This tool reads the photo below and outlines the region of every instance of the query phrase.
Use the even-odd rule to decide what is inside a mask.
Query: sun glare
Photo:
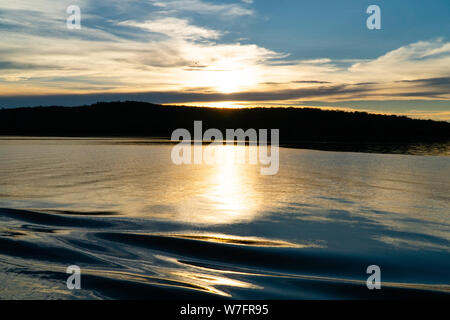
[[[243,69],[241,70],[223,71],[215,72],[211,79],[212,85],[218,91],[225,94],[233,93],[238,92],[242,90],[246,87],[256,85],[257,82],[252,72],[253,71]]]
[[[215,75],[215,77],[214,82],[215,82],[214,86],[217,90],[218,91],[222,93],[233,93],[239,91],[240,85],[241,80],[240,82],[239,72],[231,71],[228,71],[224,72],[220,72],[220,74]]]
[[[221,61],[221,62],[190,74],[189,86],[195,88],[209,88],[223,94],[227,94],[239,92],[255,86],[258,84],[257,76],[258,72],[257,68],[232,61]]]

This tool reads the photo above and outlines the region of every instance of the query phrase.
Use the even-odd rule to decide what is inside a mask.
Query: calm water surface
[[[55,298],[59,299],[174,298],[294,299],[332,299],[420,297],[450,297],[450,157],[330,152],[280,148],[280,170],[276,176],[259,175],[259,165],[225,163],[218,165],[175,165],[169,160],[172,146],[131,139],[0,139],[0,298],[27,299]],[[82,291],[69,291],[66,287],[66,267],[77,264],[82,270]],[[380,265],[382,276],[382,290],[370,291],[366,286],[368,265]],[[225,153],[234,153],[239,147],[223,147]]]

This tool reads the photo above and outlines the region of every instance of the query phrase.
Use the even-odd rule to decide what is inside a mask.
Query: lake
[[[269,176],[261,175],[259,165],[228,163],[209,165],[174,165],[171,160],[172,145],[149,139],[75,139],[1,138],[0,143],[0,299],[144,299],[214,298],[249,299],[361,299],[431,297],[450,297],[450,157],[445,155],[429,156],[321,151],[280,148],[279,173]],[[369,290],[366,284],[367,266],[378,265],[381,271],[381,290]],[[77,264],[81,270],[81,290],[68,290],[66,267]],[[223,152],[232,153],[245,146],[223,146]]]

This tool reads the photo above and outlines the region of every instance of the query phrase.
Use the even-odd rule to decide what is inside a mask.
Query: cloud
[[[323,84],[332,83],[328,81],[309,80],[300,80],[298,81],[292,81],[292,83],[300,83],[305,84],[303,83],[314,84]]]
[[[164,34],[172,38],[177,38],[190,40],[211,39],[217,39],[221,36],[221,32],[197,26],[191,25],[187,19],[182,19],[171,17],[166,17],[153,20],[149,20],[141,23],[134,21],[125,21],[118,24],[121,25],[136,27],[147,31]]]
[[[397,81],[403,83],[408,83],[423,84],[435,86],[443,86],[447,88],[450,86],[450,77],[441,77],[439,78],[431,78],[421,79],[409,80],[405,80]]]
[[[163,1],[155,0],[150,0],[153,5],[160,8],[174,12],[193,12],[197,14],[210,15],[220,16],[227,17],[234,17],[249,16],[254,14],[253,10],[245,8],[238,4],[218,4],[205,1],[197,0],[167,0]]]
[[[419,78],[424,78],[425,76],[434,77],[444,77],[450,75],[450,43],[445,42],[441,39],[427,41],[421,41],[393,50],[378,58],[368,62],[356,63],[348,70],[356,75],[363,75],[368,79],[377,79],[378,81],[386,79],[390,81],[401,80],[413,80]]]

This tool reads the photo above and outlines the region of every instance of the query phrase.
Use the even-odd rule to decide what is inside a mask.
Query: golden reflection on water
[[[211,183],[212,187],[206,195],[206,197],[214,202],[214,209],[225,214],[226,216],[226,220],[232,219],[232,220],[246,214],[247,212],[251,211],[252,203],[246,201],[246,193],[250,188],[245,187],[240,171],[236,164],[231,161],[226,161],[226,162],[218,166],[215,173],[212,178],[213,182]],[[235,151],[235,147],[226,147],[226,154],[233,154]]]
[[[256,183],[258,171],[256,166],[250,168],[249,164],[241,164],[236,161],[239,148],[245,148],[247,147],[227,146],[217,146],[215,152],[218,152],[219,158],[223,160],[211,165],[209,169],[205,169],[201,171],[201,178],[205,183],[206,187],[200,190],[195,197],[186,201],[180,206],[179,211],[182,216],[191,215],[195,212],[195,223],[214,224],[227,224],[253,220],[258,208],[258,198],[253,188]]]
[[[161,274],[165,274],[172,279],[175,279],[181,283],[187,283],[191,287],[222,296],[231,297],[229,293],[221,290],[217,287],[234,287],[250,289],[264,289],[262,287],[252,283],[238,280],[224,275],[230,273],[238,273],[236,272],[228,272],[224,270],[218,270],[208,269],[192,265],[188,265],[175,258],[159,255],[154,257],[164,261],[165,261],[173,265],[173,267],[161,268],[159,269]]]
[[[170,234],[171,237],[211,242],[216,243],[220,243],[236,245],[252,246],[265,247],[312,247],[313,245],[300,244],[296,244],[285,241],[268,239],[256,237],[241,237],[233,235],[221,234],[215,233],[217,234]]]

